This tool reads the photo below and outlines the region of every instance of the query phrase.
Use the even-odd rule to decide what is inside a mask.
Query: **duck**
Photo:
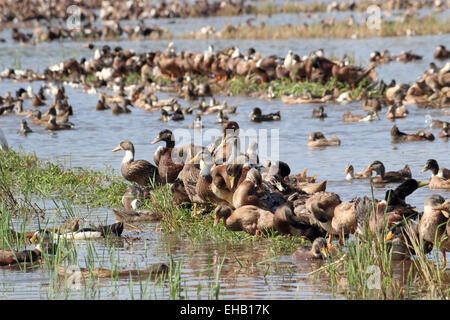
[[[308,247],[302,246],[296,249],[297,250],[293,253],[292,253],[290,257],[294,260],[304,260],[325,259],[327,256],[327,244],[326,240],[322,237],[317,237],[313,242],[311,246],[312,247]]]
[[[223,164],[227,162],[232,157],[238,155],[236,154],[239,150],[239,132],[240,128],[238,123],[234,121],[229,121],[224,123],[222,129],[222,135],[221,139],[216,139],[208,148],[212,155],[216,164]]]
[[[391,135],[392,142],[396,143],[400,142],[417,141],[434,141],[434,136],[432,133],[423,131],[424,130],[420,130],[415,134],[407,134],[403,132],[400,131],[396,125],[394,125],[391,129],[390,133]]]
[[[34,262],[38,261],[42,254],[42,250],[40,244],[37,244],[33,250],[26,250],[20,251],[8,250],[0,249],[0,266],[5,266],[17,264],[19,263]]]
[[[324,107],[322,104],[318,109],[314,108],[312,113],[312,117],[315,118],[323,119],[329,116],[324,112]]]
[[[7,140],[2,129],[0,127],[0,151],[7,152],[8,152],[9,148]]]
[[[424,240],[432,243],[438,247],[442,254],[443,265],[446,266],[446,252],[450,251],[450,225],[449,221],[450,215],[450,201],[444,199],[441,195],[434,194],[427,197],[424,203],[424,211],[419,221],[417,228],[420,237]]]
[[[202,120],[200,115],[196,115],[194,122],[188,127],[191,128],[196,129],[200,129],[204,127],[202,124]]]
[[[251,168],[247,173],[244,181],[238,186],[233,194],[232,203],[233,207],[237,208],[241,207],[245,205],[254,205],[258,207],[262,207],[262,204],[257,195],[257,188],[262,184],[262,178],[260,172],[255,168]]]
[[[50,108],[52,109],[49,109],[49,113],[50,117],[48,121],[45,126],[45,130],[52,131],[65,130],[72,129],[72,125],[67,123],[57,123],[56,120],[57,119],[56,115],[56,111],[54,108]]]
[[[199,162],[199,170],[194,189],[198,199],[200,199],[196,202],[194,202],[194,216],[196,213],[197,203],[207,204],[210,203],[214,204],[221,202],[221,199],[216,196],[212,190],[212,186],[213,180],[211,173],[211,169],[213,166],[213,160],[211,155],[208,150],[203,150],[194,157],[189,161],[191,164]]]
[[[449,138],[450,136],[449,127],[448,123],[444,123],[442,130],[438,133],[438,137],[444,139]]]
[[[310,148],[322,147],[331,146],[339,146],[341,143],[340,139],[336,136],[333,137],[329,139],[326,139],[322,132],[314,132],[310,134],[310,135],[307,142],[307,146]]]
[[[44,106],[45,104],[45,99],[42,98],[46,96],[43,96],[43,88],[41,88],[39,92],[33,96],[31,104],[33,107],[37,107]]]
[[[299,237],[306,237],[309,241],[313,241],[319,237],[324,237],[326,234],[325,230],[312,221],[312,214],[306,210],[304,205],[297,206],[294,208],[293,202],[287,201],[277,207],[274,214],[274,219],[275,229],[282,234],[287,234]]]
[[[355,213],[355,202],[342,202],[337,194],[330,192],[319,192],[316,193],[306,200],[305,205],[307,210],[312,213],[317,222],[329,235],[328,244],[328,248],[331,248],[332,242],[332,237],[337,234],[339,238],[339,244],[342,244],[343,238],[343,234],[353,234],[356,230],[357,225]]]
[[[372,175],[372,171],[369,166],[361,172],[357,173],[354,172],[354,168],[353,165],[349,164],[347,164],[344,172],[346,175],[346,180],[349,181],[353,180],[354,179],[361,179],[370,178]]]
[[[155,263],[157,264],[152,264],[141,270],[131,269],[133,270],[121,270],[113,269],[113,270],[102,268],[80,268],[76,270],[80,273],[76,274],[82,278],[108,278],[112,279],[116,277],[125,277],[130,278],[130,276],[136,276],[142,280],[151,278],[152,280],[158,276],[167,274],[169,272],[169,268],[166,264],[162,263]],[[69,267],[59,266],[57,270],[58,275],[62,277],[67,277],[68,280],[73,274],[74,270]]]
[[[407,215],[411,215],[416,216],[418,213],[416,209],[409,206],[406,202],[406,197],[412,194],[416,190],[425,186],[430,183],[427,181],[422,181],[410,178],[408,178],[394,189],[395,190],[389,189],[386,191],[384,200],[386,201],[388,208],[388,212],[394,211],[399,214],[403,216]]]
[[[442,59],[440,60],[449,59],[450,57],[450,50],[447,50],[445,46],[443,45],[438,45],[435,50],[434,53],[434,58],[437,59]]]
[[[134,199],[131,203],[131,207],[120,210],[116,209],[112,209],[117,222],[130,223],[155,222],[162,220],[162,214],[156,211],[144,209],[139,209],[139,199]]]
[[[17,101],[14,106],[14,111],[16,115],[20,116],[24,116],[28,117],[31,113],[31,110],[26,110],[24,111],[23,107],[23,103],[24,103],[22,99],[21,99]]]
[[[272,121],[277,121],[281,120],[280,111],[274,112],[276,113],[262,114],[262,110],[258,107],[257,107],[253,109],[253,110],[249,115],[249,116],[253,122]]]
[[[385,172],[385,166],[380,160],[376,160],[369,165],[369,169],[376,172],[378,176],[371,178],[371,182],[376,184],[391,183],[402,182],[411,177],[411,171],[408,165],[407,165],[402,169],[398,171],[393,171]]]
[[[106,104],[105,96],[102,94],[99,99],[96,105],[96,108],[94,108],[98,111],[101,111],[106,110],[111,108]],[[118,107],[116,106],[115,106],[116,108]]]
[[[217,118],[216,123],[222,124],[226,122],[228,122],[229,118],[228,116],[224,114],[222,110],[218,110],[220,111],[217,114]]]
[[[80,240],[98,239],[107,238],[111,236],[115,236],[120,237],[124,229],[124,225],[121,221],[113,224],[105,226],[101,226],[93,228],[83,228],[78,230],[78,231],[61,234],[52,232],[47,230],[42,230],[36,231],[31,240],[32,243],[36,243],[42,241],[44,242],[51,241]]]
[[[173,183],[177,178],[179,174],[183,168],[184,164],[181,159],[172,159],[172,152],[175,147],[175,139],[171,130],[167,129],[160,131],[158,135],[151,143],[151,145],[161,141],[165,141],[166,145],[163,149],[157,150],[160,155],[158,161],[154,161],[157,162],[159,176],[163,182],[169,183]]]
[[[342,117],[342,121],[345,122],[370,122],[376,119],[378,120],[380,119],[377,112],[375,111],[373,111],[369,113],[368,112],[367,116],[353,114],[350,112],[345,112]]]
[[[122,114],[131,113],[131,110],[126,107],[129,105],[127,101],[125,101],[121,107],[118,102],[114,102],[112,103],[111,112],[114,115],[118,115]]]
[[[125,151],[125,155],[122,161],[121,168],[121,174],[127,181],[134,182],[142,186],[146,186],[155,184],[160,184],[161,180],[156,166],[145,160],[134,160],[135,152],[133,143],[128,140],[123,140],[117,147],[112,150],[112,152],[116,152],[121,150]]]
[[[400,107],[396,104],[393,105],[388,107],[387,113],[386,114],[386,118],[390,120],[394,119],[405,118],[409,113],[405,106],[403,105]]]
[[[214,225],[216,227],[220,220],[223,219],[223,223],[226,228],[231,231],[243,231],[251,235],[257,236],[261,234],[269,234],[273,231],[275,231],[274,220],[274,216],[272,212],[265,210],[253,205],[246,205],[234,210],[229,206],[224,204],[219,204],[214,211],[215,216]]]
[[[18,133],[25,136],[29,133],[33,132],[31,128],[29,128],[29,127],[26,120],[24,119],[23,118],[20,124],[20,130],[19,128]]]
[[[450,170],[445,168],[439,168],[439,166],[436,160],[434,159],[429,159],[426,163],[421,172],[425,172],[429,170],[431,171],[431,177],[429,181],[429,188],[432,189],[450,189]]]

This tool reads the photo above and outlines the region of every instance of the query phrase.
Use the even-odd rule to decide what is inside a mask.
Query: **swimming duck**
[[[403,132],[400,131],[396,125],[394,125],[391,129],[390,135],[391,133],[392,142],[396,143],[400,142],[415,141],[434,141],[434,136],[432,133],[423,131],[424,130],[420,130],[415,134],[407,134]]]
[[[326,113],[324,113],[324,106],[322,105],[321,107],[320,105],[318,109],[314,108],[312,113],[312,117],[314,118],[318,118],[323,119],[327,117],[328,117]]]
[[[440,45],[436,47],[434,54],[434,58],[437,59],[446,59],[450,58],[450,51],[449,49],[448,51],[444,45]]]
[[[131,110],[126,107],[130,104],[126,101],[121,107],[118,102],[114,102],[112,103],[111,112],[114,115],[124,114],[127,113],[131,113]]]
[[[38,107],[46,105],[44,99],[42,99],[43,93],[43,88],[41,88],[39,92],[33,96],[31,105],[34,107]],[[45,96],[43,97],[45,98]]]
[[[14,106],[14,111],[16,115],[23,116],[29,116],[31,114],[31,110],[28,110],[24,111],[23,106],[24,101],[20,99],[20,100],[17,101]]]
[[[158,161],[158,172],[161,179],[167,183],[173,183],[177,178],[179,174],[183,168],[184,164],[181,159],[175,159],[175,163],[172,157],[172,151],[175,146],[175,139],[172,132],[167,129],[161,131],[155,139],[151,143],[152,145],[163,140],[166,144],[165,148],[157,152],[161,155]]]
[[[435,194],[427,197],[424,204],[424,212],[418,223],[418,232],[421,238],[436,245],[438,245],[443,257],[442,256],[444,267],[446,264],[446,252],[450,251],[450,224],[449,220],[450,214],[450,200],[445,201],[443,197]]]
[[[189,128],[198,129],[200,129],[204,127],[202,123],[202,120],[200,115],[196,115],[194,122],[190,125],[189,124]]]
[[[333,146],[339,146],[341,143],[340,139],[336,136],[333,137],[329,139],[326,139],[322,132],[314,132],[310,134],[310,135],[307,142],[307,146],[310,148],[320,147]]]
[[[28,126],[27,122],[24,118],[21,122],[21,125],[19,130],[18,131],[19,134],[27,136],[26,135],[29,133],[33,132]]]
[[[368,114],[367,116],[359,115],[352,114],[351,112],[347,112],[343,114],[342,119],[343,122],[370,122],[374,120],[375,119],[379,120],[378,112],[374,111],[369,113]]]
[[[214,226],[216,226],[222,217],[224,225],[228,230],[235,231],[243,231],[249,234],[257,236],[262,233],[270,233],[274,228],[274,221],[272,212],[259,208],[253,205],[246,205],[234,210],[230,207],[220,203],[215,210],[215,217]]]
[[[45,242],[49,241],[70,240],[80,240],[97,239],[106,238],[112,236],[116,236],[120,237],[123,231],[124,226],[122,222],[118,222],[111,225],[95,227],[96,228],[83,228],[75,232],[71,232],[63,234],[56,233],[46,230],[36,231],[31,240],[32,243],[37,243],[41,240]]]
[[[424,57],[413,53],[412,50],[408,50],[410,51],[401,51],[401,53],[397,57],[397,61],[406,62],[413,62],[417,60],[422,60],[423,58]]]
[[[368,166],[363,172],[355,173],[354,174],[354,169],[352,165],[351,164],[347,164],[344,172],[346,175],[346,180],[350,181],[354,179],[359,179],[370,178],[372,174],[372,170]]]
[[[381,161],[376,160],[370,164],[369,169],[376,172],[378,176],[371,178],[371,182],[380,184],[383,183],[389,183],[402,182],[411,177],[411,172],[409,166],[407,165],[402,169],[398,171],[393,171],[385,172],[385,167]]]
[[[439,168],[437,161],[433,159],[428,159],[424,167],[421,172],[426,172],[424,171],[430,170],[432,174],[432,175],[429,182],[429,188],[432,189],[450,189],[450,170],[449,170],[445,168]]]
[[[218,114],[217,112],[217,118],[216,123],[218,123],[223,124],[223,123],[228,121],[229,120],[228,116],[224,114],[222,110],[219,110]]]
[[[249,116],[253,122],[272,121],[277,121],[281,119],[280,115],[280,111],[278,111],[275,113],[271,113],[263,115],[261,109],[257,107],[253,109],[253,110],[249,115]]]
[[[15,265],[13,264],[28,262],[36,262],[40,258],[42,253],[41,247],[38,243],[33,250],[16,251],[8,250],[4,250],[0,249],[0,266]]]
[[[439,133],[438,136],[440,138],[444,138],[442,139],[449,138],[450,136],[449,127],[448,123],[444,123],[443,128]]]
[[[56,120],[56,111],[54,108],[50,108],[52,109],[49,109],[49,113],[50,117],[48,121],[45,126],[45,130],[53,131],[62,130],[72,129],[72,125],[67,123],[57,123]]]
[[[311,247],[306,247],[302,246],[296,249],[296,250],[291,256],[293,260],[305,260],[320,259],[324,259],[327,257],[327,253],[326,249],[327,247],[327,243],[325,239],[321,237],[317,237],[313,242]]]
[[[369,98],[366,91],[364,90],[362,93],[361,101],[362,103],[362,110],[367,111],[373,111],[377,112],[382,110],[382,104],[380,100],[376,98]]]
[[[386,118],[390,120],[395,119],[401,118],[405,118],[409,113],[405,105],[400,106],[400,107],[396,104],[393,105],[388,107],[387,113],[386,114]]]
[[[121,172],[123,177],[127,180],[131,182],[135,182],[142,186],[148,186],[149,182],[152,181],[158,185],[161,181],[160,177],[158,173],[158,168],[149,162],[145,160],[134,160],[135,152],[134,145],[128,140],[123,140],[117,147],[112,150],[112,152],[116,152],[121,150],[125,151],[125,155],[122,161],[121,168]]]
[[[96,109],[97,111],[101,111],[106,110],[111,108],[106,104],[105,96],[102,94],[99,99],[96,105]],[[116,106],[115,106],[116,108],[118,107]]]
[[[130,207],[122,210],[113,209],[113,211],[116,221],[130,223],[151,222],[160,221],[162,217],[161,213],[156,211],[143,209],[139,209],[139,199],[133,199],[131,203]]]

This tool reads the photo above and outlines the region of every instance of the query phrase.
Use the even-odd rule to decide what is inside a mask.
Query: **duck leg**
[[[441,250],[442,256],[442,262],[444,269],[446,266],[446,250],[444,249],[445,250]]]
[[[197,203],[194,202],[194,209],[193,216],[196,217],[197,215]]]
[[[330,232],[328,241],[327,246],[327,248],[330,249],[332,248],[332,235]]]

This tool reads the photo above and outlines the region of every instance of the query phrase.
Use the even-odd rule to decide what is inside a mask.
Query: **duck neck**
[[[125,150],[125,155],[122,161],[122,163],[128,163],[133,161],[134,159],[134,150]]]
[[[211,175],[211,171],[212,163],[206,163],[202,162],[201,164],[200,173],[203,177],[206,177]]]
[[[171,140],[166,140],[166,148],[173,149],[175,146],[175,141],[174,141],[170,139]]]
[[[354,173],[351,171],[349,171],[346,176],[346,180],[350,180],[354,179]]]

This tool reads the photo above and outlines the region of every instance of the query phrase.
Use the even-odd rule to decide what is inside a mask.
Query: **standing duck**
[[[135,161],[134,158],[135,152],[133,144],[127,140],[123,140],[117,147],[112,150],[112,152],[116,152],[120,150],[125,151],[125,155],[122,161],[121,168],[121,172],[123,177],[127,180],[131,182],[135,182],[142,186],[148,186],[150,181],[154,181],[154,183],[160,183],[160,178],[157,167],[145,160],[139,160]]]
[[[417,226],[420,237],[424,240],[433,243],[438,246],[441,252],[444,266],[446,265],[446,252],[450,251],[450,210],[450,200],[445,201],[443,197],[435,194],[427,197],[424,204],[424,212]]]
[[[172,132],[167,129],[161,131],[155,139],[150,144],[154,144],[163,140],[167,145],[162,149],[157,150],[160,155],[158,162],[158,172],[160,177],[164,182],[169,183],[173,183],[177,178],[179,174],[183,168],[184,164],[181,159],[172,159],[172,152],[175,147],[175,139]]]

